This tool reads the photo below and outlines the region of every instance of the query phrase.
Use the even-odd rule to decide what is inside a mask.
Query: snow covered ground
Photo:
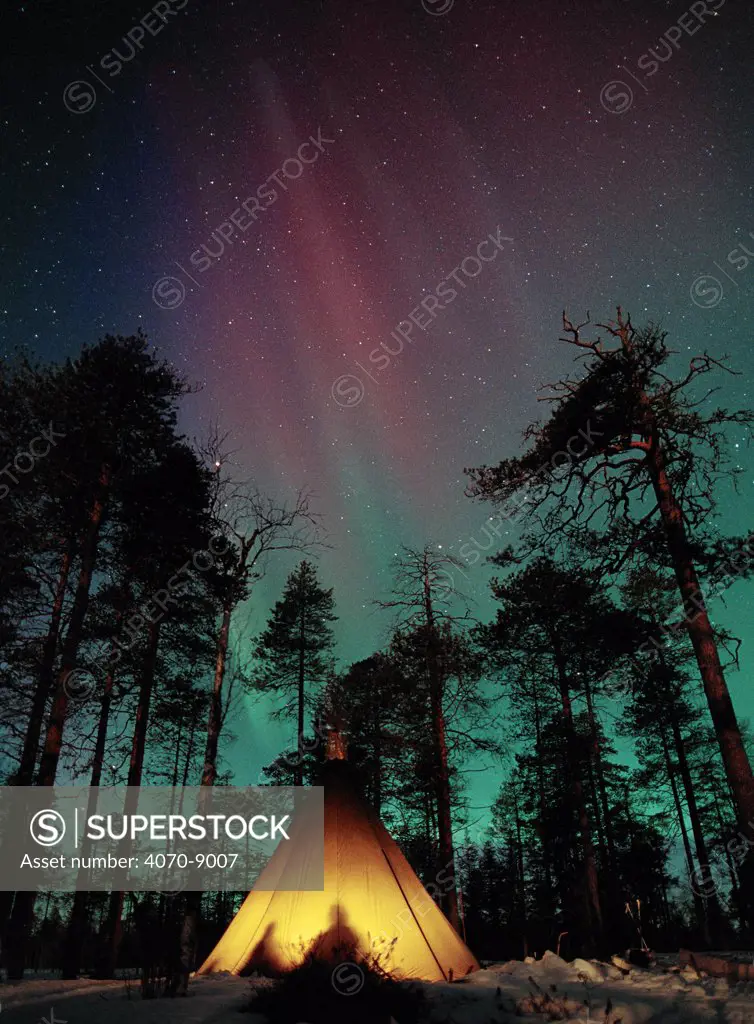
[[[522,1019],[534,1022],[566,1018],[581,1024],[754,1024],[754,981],[730,986],[726,981],[698,976],[692,969],[666,971],[633,969],[627,975],[612,965],[577,960],[570,964],[548,952],[540,961],[526,963],[515,961],[486,968],[455,984],[429,984],[425,986],[433,1007],[433,1020],[447,1024],[521,1024]],[[252,980],[225,976],[192,979],[188,999],[140,1000],[137,982],[84,980],[68,982],[32,978],[23,982],[0,985],[0,1020],[6,1024],[211,1024],[263,1024],[263,1018],[238,1012],[248,1001]],[[570,1016],[549,1016],[535,1011],[534,1007],[549,998],[552,1014],[563,1004]],[[612,1007],[606,1016],[608,999]],[[415,1024],[406,1020],[396,1024]]]
[[[122,980],[108,981],[80,980],[76,981],[32,980],[0,985],[0,1020],[5,1024],[76,1024],[180,1024],[257,1024],[250,1015],[239,1016],[238,1009],[249,1002],[249,984],[248,980],[225,976],[192,980],[189,997],[181,999],[164,999],[144,1000],[140,998],[138,981],[127,983]]]
[[[593,961],[575,960],[570,964],[548,951],[542,959],[535,962],[513,961],[479,971],[460,984],[449,986],[432,986],[433,993],[444,987],[448,992],[443,1002],[452,1024],[482,1024],[521,1021],[522,1017],[532,1021],[568,1019],[581,1024],[737,1024],[754,1024],[754,983],[748,982],[730,987],[725,980],[697,976],[693,968],[665,970],[633,968],[627,973],[612,965]],[[535,1013],[533,1007],[545,1001],[548,995],[554,1015],[562,1004],[571,1016],[552,1015]]]

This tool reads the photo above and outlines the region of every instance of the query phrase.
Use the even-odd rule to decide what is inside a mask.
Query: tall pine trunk
[[[578,762],[576,737],[569,686],[564,666],[559,656],[557,660],[558,680],[571,776],[571,786],[577,814],[583,859],[585,910],[585,932],[590,953],[594,954],[601,945],[603,926],[598,876],[590,822],[585,800]]]
[[[678,765],[688,809],[700,872],[705,877],[711,877],[711,870],[692,778],[683,740],[675,712],[671,712],[670,722]],[[721,924],[721,910],[714,890],[707,898],[706,910],[710,933],[709,943],[713,944],[718,941]]]
[[[23,786],[32,785],[43,721],[48,700],[54,684],[54,664],[57,650],[65,596],[72,563],[72,551],[69,545],[63,553],[51,613],[50,622],[43,649],[38,681],[35,690],[20,763],[13,783]]]
[[[306,644],[305,621],[305,602],[302,592],[299,614],[299,644],[298,677],[297,756],[294,777],[294,786],[303,786],[303,755],[304,727],[305,717],[304,713],[305,691],[305,666]]]
[[[213,787],[217,774],[217,758],[220,732],[222,724],[222,694],[233,605],[228,598],[223,607],[223,613],[218,637],[213,688],[210,702],[204,763],[200,785],[204,787]],[[178,970],[173,980],[173,989],[176,993],[185,994],[188,986],[188,979],[193,966],[192,962],[198,941],[198,934],[201,911],[201,892],[193,890],[186,893],[186,908],[182,929],[178,960]]]
[[[604,867],[604,884],[605,898],[609,911],[621,912],[623,905],[623,901],[620,887],[619,874],[616,868],[617,862],[615,836],[612,820],[612,812],[609,804],[602,747],[597,717],[594,706],[592,688],[587,675],[584,674],[584,691],[590,735],[591,757],[601,812],[600,816],[605,839],[606,856],[602,863]]]
[[[63,979],[72,979],[78,977],[87,916],[89,891],[79,889],[75,894],[63,954]],[[112,666],[107,673],[100,710],[91,775],[87,809],[87,819],[96,812],[97,790],[101,783],[114,682],[114,672]],[[82,841],[81,858],[89,857],[92,844],[86,834]]]
[[[736,913],[742,931],[746,929],[747,925],[746,909],[741,896],[738,877],[734,862],[727,844],[723,845],[731,886],[731,900],[736,909]],[[716,792],[713,791],[713,796],[719,835],[725,835],[727,828],[723,818]]]
[[[644,408],[646,436],[649,442],[648,466],[684,608],[686,628],[694,650],[733,801],[736,818],[740,830],[750,843],[754,827],[754,778],[720,660],[716,641],[703,598],[685,527],[682,511],[673,491],[668,475],[658,430],[647,396],[642,394],[641,398]],[[741,893],[749,919],[754,912],[754,857],[751,847],[740,869]]]
[[[96,558],[102,518],[109,495],[111,480],[111,468],[106,464],[101,467],[98,490],[90,509],[87,529],[80,552],[80,566],[76,589],[61,654],[61,662],[36,782],[38,786],[54,786],[62,745],[63,732],[69,701],[67,686],[68,676],[75,666],[82,637],[84,621],[88,607],[91,584]],[[6,963],[8,980],[19,980],[23,977],[28,937],[32,925],[35,896],[34,892],[17,892],[9,921]]]
[[[754,827],[754,779],[729,691],[724,676],[714,635],[702,594],[686,531],[681,508],[674,495],[668,475],[658,430],[647,397],[643,394],[649,450],[647,456],[649,470],[686,616],[685,623],[694,650],[729,784],[733,793],[736,817],[741,830],[747,832]]]
[[[460,925],[452,830],[451,798],[450,790],[447,740],[440,685],[430,682],[430,696],[435,758],[435,786],[439,843],[440,869],[446,876],[441,882],[447,885],[444,902],[446,915],[455,929],[459,931]]]
[[[178,721],[178,725],[176,739],[176,746],[171,785],[175,789],[177,788],[180,762],[180,758],[183,739],[183,730],[184,716],[180,713]]]
[[[373,798],[375,812],[379,816],[381,812],[382,796],[382,737],[380,713],[379,705],[373,705],[374,748]]]
[[[188,778],[191,766],[191,761],[193,756],[193,752],[196,727],[193,717],[189,724],[189,734],[186,751],[183,774],[181,783],[182,787],[186,787],[188,783]],[[181,799],[181,808],[182,806],[182,797]]]
[[[61,752],[64,726],[69,702],[67,687],[68,676],[75,667],[89,601],[93,571],[96,563],[98,545],[103,513],[108,499],[111,480],[111,468],[105,464],[101,470],[98,493],[94,500],[90,511],[88,528],[81,552],[81,563],[68,626],[62,648],[60,668],[37,779],[37,786],[53,786]]]
[[[129,789],[124,807],[124,814],[131,815],[136,812],[137,798],[133,788],[141,786],[151,701],[154,685],[160,633],[160,621],[148,623],[146,648],[142,668],[127,781]],[[122,936],[122,916],[124,897],[123,891],[113,891],[110,896],[102,957],[98,966],[98,977],[103,978],[113,978],[115,970]],[[128,844],[124,843],[119,856],[128,856]]]
[[[218,637],[212,695],[211,694],[207,731],[207,737],[204,763],[200,786],[213,786],[217,775],[217,756],[222,719],[222,694],[227,656],[232,609],[229,599],[224,605],[222,619]]]
[[[694,885],[695,870],[693,857],[681,801],[675,777],[675,773],[664,728],[660,727],[658,731],[661,741],[666,769],[666,773],[670,784],[680,830],[694,906],[696,917],[705,942],[709,946],[711,942],[710,930],[704,903]]]
[[[589,800],[593,811],[592,815],[597,841],[597,848],[599,852],[599,862],[604,871],[608,869],[608,857],[602,822],[602,816],[595,778],[594,766],[591,758],[586,758],[586,771],[588,783]]]
[[[516,855],[519,886],[521,913],[521,925],[523,952],[524,959],[528,954],[528,913],[526,895],[526,885],[521,825],[518,804],[518,795],[514,791],[514,805],[516,836]]]
[[[427,634],[426,657],[428,676],[435,776],[435,790],[437,810],[439,870],[446,877],[441,881],[448,886],[444,896],[444,909],[449,921],[456,931],[460,930],[460,921],[452,828],[452,815],[446,726],[443,705],[443,676],[440,663],[439,641],[432,600],[431,584],[427,572],[424,578],[424,606]]]
[[[27,786],[32,785],[39,748],[39,742],[47,704],[54,682],[54,663],[57,651],[65,595],[72,563],[71,545],[64,550],[58,577],[48,630],[44,643],[38,679],[32,700],[19,766],[8,784]],[[8,920],[14,903],[14,893],[0,893],[0,937],[5,945]]]
[[[542,724],[538,688],[535,682],[533,689],[536,764],[538,795],[539,819],[541,823],[545,823],[547,803],[545,792],[544,764],[542,754]],[[542,851],[543,874],[545,883],[545,910],[550,913],[553,903],[553,885],[549,844],[546,840],[541,843]]]
[[[592,752],[598,792],[607,847],[608,861],[608,869],[612,875],[615,863],[615,839],[608,799],[601,745],[594,706],[591,686],[585,677],[584,689],[590,733]]]

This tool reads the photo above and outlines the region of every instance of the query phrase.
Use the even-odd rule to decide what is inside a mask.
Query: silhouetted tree
[[[691,359],[687,373],[673,380],[666,369],[671,356],[665,333],[652,323],[640,332],[618,308],[616,321],[598,325],[608,334],[612,344],[582,336],[588,322],[576,326],[563,315],[565,339],[586,357],[586,373],[578,379],[567,378],[550,386],[555,409],[547,423],[531,425],[525,433],[531,448],[522,456],[504,460],[497,466],[470,470],[472,495],[503,505],[524,489],[530,523],[535,520],[548,539],[565,544],[582,527],[604,520],[615,527],[610,536],[612,566],[621,567],[644,543],[657,541],[652,528],[661,523],[664,534],[665,551],[676,578],[684,613],[684,626],[692,644],[734,800],[739,827],[746,832],[754,821],[754,779],[720,661],[718,647],[700,586],[694,539],[715,506],[715,487],[723,474],[735,477],[736,470],[729,468],[724,429],[731,425],[750,427],[754,413],[707,407],[698,386],[709,373],[728,368],[706,352]],[[746,887],[750,901],[754,894],[750,870]],[[741,567],[750,572],[752,557]]]
[[[66,616],[65,636],[55,638],[56,653],[46,647],[31,707],[31,711],[16,781],[28,785],[36,760],[39,735],[39,708],[51,705],[35,784],[54,785],[71,697],[70,677],[77,665],[104,526],[119,488],[154,463],[155,455],[175,436],[176,400],[188,390],[176,372],[149,350],[146,338],[141,334],[127,338],[107,336],[95,346],[85,346],[78,360],[68,360],[54,376],[54,387],[45,379],[39,387],[58,412],[63,441],[54,446],[57,454],[58,491],[63,508],[58,511],[58,521],[66,525],[59,543],[60,558],[59,579],[68,578],[72,567],[66,564],[67,557],[76,564],[72,598]],[[34,901],[33,893],[17,893],[11,918],[7,962],[10,977],[22,976],[25,953],[24,936],[28,934]],[[49,670],[53,653],[58,661],[54,679]],[[57,617],[55,600],[51,612],[51,623]]]
[[[454,572],[459,566],[458,559],[425,545],[421,551],[403,547],[401,554],[394,559],[394,580],[392,597],[379,602],[380,607],[396,612],[399,625],[391,645],[391,655],[409,685],[409,692],[426,694],[431,752],[438,840],[438,870],[449,878],[444,904],[446,914],[456,929],[460,923],[455,875],[451,780],[446,702],[449,679],[454,677],[465,691],[466,704],[481,700],[476,684],[481,672],[481,663],[471,654],[462,638],[453,632],[453,624],[466,617],[453,613],[452,606],[460,600],[454,585]]]
[[[301,753],[305,727],[305,711],[307,702],[311,704],[325,680],[331,665],[331,653],[334,643],[331,623],[335,621],[333,590],[323,588],[319,583],[315,567],[307,561],[302,561],[287,579],[282,599],[276,603],[265,630],[257,640],[255,652],[259,664],[257,682],[260,689],[287,696],[281,712],[284,717],[295,716],[297,723],[297,748]],[[303,774],[299,765],[295,773],[295,785],[302,785]]]
[[[135,596],[140,610],[128,620],[132,630],[143,637],[137,701],[126,785],[130,787],[124,813],[133,814],[136,808],[130,804],[135,787],[141,786],[145,760],[147,731],[156,676],[161,633],[168,609],[175,605],[179,615],[187,594],[202,588],[196,580],[204,566],[205,572],[214,560],[209,552],[210,528],[209,475],[188,445],[178,444],[169,448],[157,466],[133,478],[132,486],[124,497],[128,527],[122,539],[126,561],[131,567]],[[111,978],[115,969],[121,934],[122,892],[114,891],[111,897],[100,975]]]
[[[635,635],[632,616],[622,613],[609,599],[597,575],[584,568],[570,569],[542,556],[504,580],[493,579],[492,592],[502,606],[492,624],[479,630],[480,639],[505,683],[514,687],[513,700],[524,707],[526,716],[535,728],[535,750],[540,749],[553,698],[558,702],[560,734],[564,744],[564,779],[570,787],[580,838],[584,901],[581,928],[586,944],[594,949],[602,942],[603,912],[593,835],[597,836],[607,868],[615,854],[602,753],[603,741],[594,710],[594,685],[608,665],[631,650]],[[574,700],[585,698],[588,752],[584,750],[583,728],[577,729]],[[538,779],[540,809],[548,802],[542,776]],[[548,857],[544,880],[552,873],[553,862]],[[505,558],[497,558],[497,564],[506,564]],[[609,829],[611,837],[608,845],[605,832]]]

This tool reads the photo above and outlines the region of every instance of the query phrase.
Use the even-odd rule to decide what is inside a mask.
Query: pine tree
[[[714,891],[703,900],[698,891],[700,879],[710,878],[710,863],[698,797],[697,784],[693,777],[688,740],[688,730],[699,729],[701,712],[692,701],[695,692],[686,666],[694,653],[685,639],[662,631],[662,623],[671,613],[673,580],[666,574],[643,566],[630,573],[622,592],[627,602],[641,614],[650,643],[642,643],[629,665],[624,670],[630,696],[625,707],[624,731],[638,738],[637,750],[647,779],[653,776],[670,789],[684,850],[696,915],[702,936],[708,948],[719,944],[722,926],[720,905]],[[696,859],[696,868],[687,829],[687,820],[690,825]]]
[[[54,446],[54,459],[44,458],[39,470],[56,472],[49,491],[56,524],[60,524],[58,581],[50,615],[51,624],[32,699],[16,782],[29,785],[36,764],[44,709],[50,707],[35,782],[46,787],[55,783],[71,701],[69,679],[78,662],[96,572],[102,564],[103,536],[120,488],[154,462],[155,455],[175,438],[176,400],[188,390],[176,372],[149,350],[146,338],[141,334],[127,338],[107,336],[94,346],[86,346],[77,360],[65,362],[51,381],[45,376],[38,382],[40,394],[49,400],[48,408],[59,410],[61,440]],[[32,919],[34,894],[17,893],[11,918],[8,969],[11,978],[22,977],[25,954],[25,940]],[[72,589],[63,635],[54,625],[62,620],[62,600],[69,585]]]
[[[192,450],[184,444],[175,444],[168,448],[156,466],[133,478],[124,500],[124,518],[127,525],[122,539],[126,562],[130,565],[138,611],[128,621],[134,638],[143,642],[136,709],[126,785],[130,787],[129,798],[142,781],[145,763],[149,722],[157,676],[161,636],[169,609],[180,616],[182,607],[191,606],[186,594],[202,590],[201,567],[208,568],[214,561],[208,549],[210,535],[209,507],[210,499],[209,475]],[[114,891],[111,896],[105,940],[99,974],[103,977],[113,977],[121,938],[122,892]],[[132,814],[136,810],[127,800],[124,813]],[[172,589],[170,585],[177,577],[179,585]]]
[[[563,315],[564,339],[586,357],[586,373],[578,379],[567,378],[550,386],[555,409],[547,423],[531,425],[525,433],[531,444],[525,455],[470,471],[471,494],[504,507],[514,495],[524,493],[522,508],[533,530],[528,542],[563,545],[597,522],[606,520],[609,528],[602,547],[608,565],[617,570],[647,545],[658,551],[658,527],[662,531],[665,558],[675,575],[683,609],[683,626],[692,644],[735,805],[739,826],[745,834],[754,826],[754,778],[720,660],[717,643],[700,586],[698,562],[706,540],[705,525],[715,507],[715,487],[722,475],[736,476],[726,463],[725,428],[731,425],[750,428],[754,413],[707,407],[699,391],[699,382],[710,372],[728,368],[706,352],[691,359],[687,373],[674,380],[666,367],[671,357],[664,332],[652,323],[639,332],[619,308],[615,322],[597,325],[609,334],[610,343],[583,337],[588,322],[576,326]],[[747,899],[754,902],[754,863],[750,859],[746,883]],[[747,548],[739,573],[751,572],[753,558]]]
[[[305,714],[307,706],[313,706],[319,690],[326,680],[331,664],[331,653],[334,643],[331,625],[335,620],[333,590],[323,588],[319,582],[315,567],[305,559],[288,577],[281,600],[276,603],[265,630],[257,640],[255,652],[259,667],[256,683],[259,688],[283,696],[284,703],[280,713],[284,717],[295,717],[297,724],[297,752],[302,759],[305,731]],[[299,762],[295,774],[295,785],[303,785],[303,771]]]
[[[376,653],[351,665],[343,675],[335,678],[328,690],[328,698],[335,711],[344,720],[348,738],[348,759],[365,779],[366,797],[378,814],[382,813],[384,800],[401,784],[395,770],[402,763],[412,727],[403,714],[405,701],[406,686],[395,659],[381,652]]]
[[[567,568],[542,555],[505,580],[493,579],[492,592],[502,606],[495,622],[479,631],[479,636],[506,685],[513,687],[513,700],[524,706],[527,719],[535,725],[535,755],[541,756],[548,727],[552,730],[551,705],[556,700],[558,733],[564,745],[563,782],[570,788],[572,810],[580,838],[583,908],[579,916],[585,944],[593,949],[602,944],[604,912],[598,873],[597,838],[602,858],[609,867],[610,850],[601,830],[604,824],[612,827],[605,789],[604,743],[593,708],[594,683],[608,665],[631,649],[634,636],[633,617],[620,611],[607,596],[597,576],[582,568]],[[537,780],[541,809],[546,815],[548,802],[544,777]],[[573,702],[589,694],[586,713],[580,721]],[[547,852],[549,877],[554,875],[555,859],[551,850]],[[563,821],[562,830],[567,836],[574,830]]]
[[[249,598],[254,587],[265,575],[269,554],[278,551],[308,551],[319,543],[317,535],[318,517],[312,512],[308,494],[299,491],[293,504],[280,504],[247,484],[234,482],[224,471],[225,455],[222,450],[223,438],[214,433],[202,449],[205,460],[212,469],[212,516],[217,535],[213,542],[213,550],[217,551],[216,567],[206,578],[221,608],[216,633],[216,649],[212,696],[210,700],[206,744],[201,785],[212,786],[215,780],[220,734],[224,713],[224,685],[233,615],[240,604]]]
[[[391,644],[391,655],[409,686],[402,706],[414,705],[424,709],[425,725],[431,744],[431,777],[433,781],[438,843],[438,871],[450,879],[445,896],[445,913],[457,929],[460,922],[455,875],[452,778],[453,772],[447,710],[451,680],[456,684],[456,707],[480,709],[484,703],[477,685],[481,674],[481,663],[470,650],[467,639],[454,626],[468,616],[455,613],[453,609],[462,603],[462,597],[455,591],[453,573],[459,566],[458,560],[427,545],[421,550],[406,548],[394,560],[393,596],[377,604],[398,614],[398,625]]]

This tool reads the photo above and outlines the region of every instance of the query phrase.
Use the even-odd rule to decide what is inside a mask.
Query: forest
[[[730,438],[750,430],[754,413],[724,406],[732,367],[721,352],[681,357],[657,323],[636,324],[621,310],[604,323],[563,321],[561,343],[574,353],[573,373],[542,388],[544,417],[522,429],[522,448],[494,465],[465,468],[467,501],[489,515],[483,537],[453,555],[427,536],[424,546],[402,548],[392,567],[392,591],[373,597],[392,625],[387,644],[346,665],[337,651],[338,581],[327,572],[327,523],[306,490],[287,503],[235,475],[230,440],[220,430],[191,441],[178,430],[181,404],[194,386],[140,334],[91,340],[73,360],[42,365],[22,353],[0,364],[0,762],[2,785],[254,785],[259,780],[234,777],[224,749],[244,705],[253,710],[264,693],[291,739],[262,773],[265,785],[314,785],[329,726],[336,721],[348,739],[348,758],[365,794],[443,909],[481,961],[559,950],[565,955],[604,955],[646,942],[654,949],[746,948],[754,937],[754,781],[746,723],[737,717],[725,677],[735,673],[741,640],[715,624],[707,607],[754,568],[754,536],[727,536],[718,526],[721,504],[733,500],[739,473]],[[189,911],[200,919],[200,959],[222,933],[246,893],[0,893],[2,951],[9,979],[36,967],[107,978],[132,961],[144,915],[174,943]],[[296,565],[256,636],[246,627],[257,584],[276,561],[293,553]],[[472,829],[463,771],[480,760],[497,765],[496,797],[479,828]],[[492,565],[493,619],[483,621],[464,598],[463,579]]]

